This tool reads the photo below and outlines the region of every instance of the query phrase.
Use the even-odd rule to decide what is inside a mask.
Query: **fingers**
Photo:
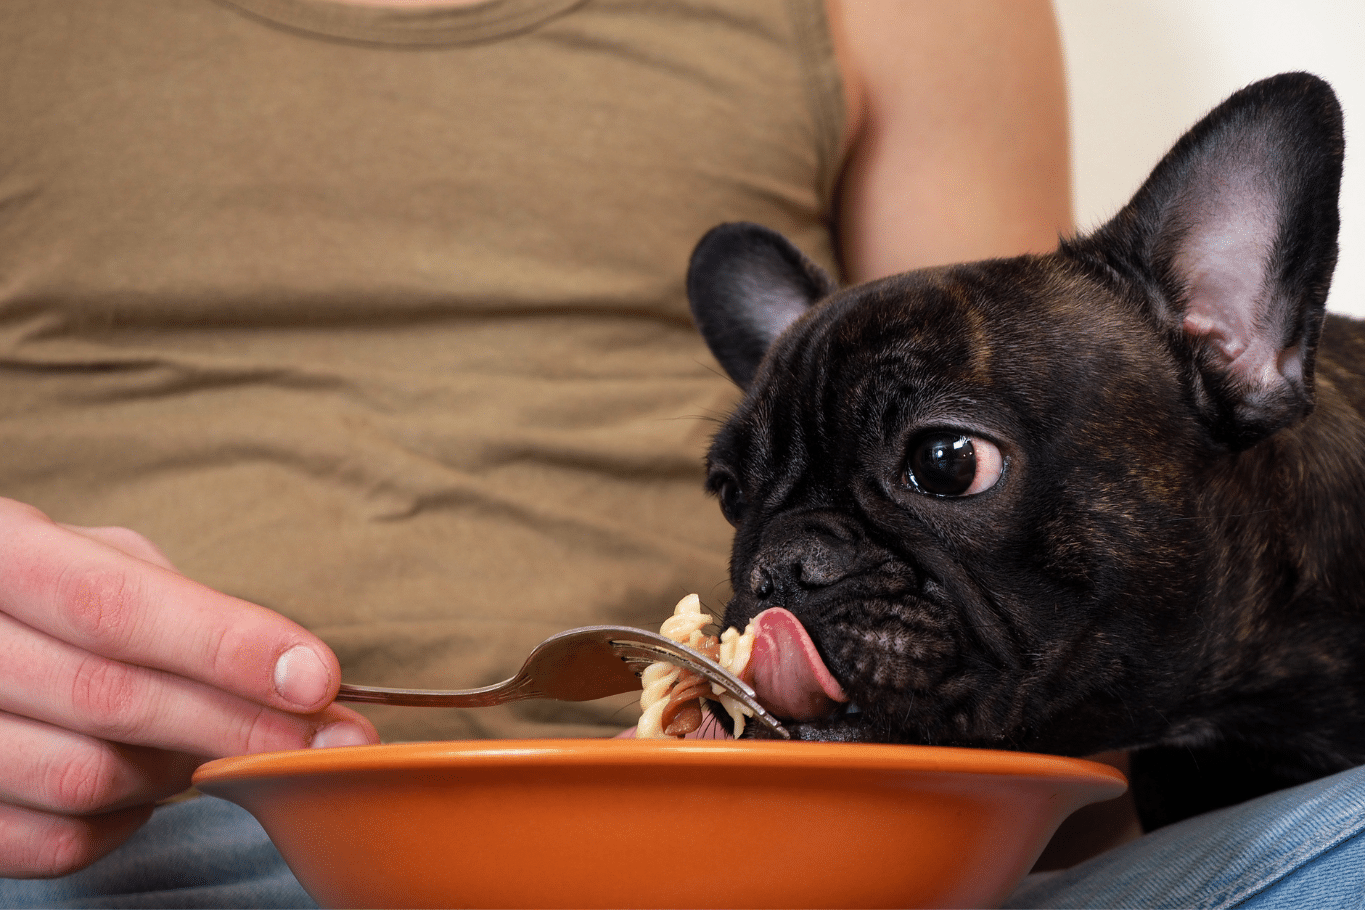
[[[318,715],[334,696],[341,672],[330,649],[298,625],[270,611],[199,585],[174,572],[165,556],[141,536],[120,528],[76,528],[57,525],[32,507],[0,499],[0,710],[103,740],[180,751],[205,757],[308,746],[322,727],[331,727],[319,742],[377,742],[373,726],[354,712],[336,708]]]
[[[185,754],[110,743],[14,715],[0,714],[0,739],[9,751],[5,776],[0,779],[0,803],[22,806],[35,811],[71,815],[99,814],[158,801],[184,791],[201,759]]]
[[[352,732],[352,740],[373,735],[373,728],[353,712],[338,707],[316,716],[274,710],[212,687],[167,673],[97,656],[29,628],[0,613],[0,710],[102,740],[171,750],[209,757],[308,747],[321,727],[331,727],[344,719],[360,727],[359,736]],[[332,730],[328,740],[335,741],[342,731]]]
[[[5,747],[4,774],[0,779],[0,878],[50,877],[67,874],[92,863],[118,846],[150,816],[155,800],[183,790],[197,761],[189,756],[114,746],[24,719],[0,714],[0,740]]]
[[[0,613],[0,707],[2,711],[110,741],[163,748],[203,755],[221,755],[278,748],[296,748],[307,741],[311,726],[305,717],[272,711],[219,690],[166,673],[103,658],[37,632]]]
[[[156,802],[188,790],[194,771],[204,760],[191,755],[152,748],[131,746],[104,741],[21,717],[0,713],[0,738],[8,753],[4,777],[0,777],[0,803],[20,806],[39,812],[72,815],[93,815]],[[313,738],[313,747],[369,744],[373,728],[364,720],[347,716],[351,711],[317,717],[319,731]]]
[[[332,748],[376,744],[381,741],[377,730],[369,719],[354,710],[337,704],[332,704],[318,718],[318,726],[309,743],[309,748]]]
[[[14,503],[0,504],[0,609],[32,628],[95,655],[128,664],[165,671],[279,710],[302,712],[317,711],[333,699],[341,675],[333,653],[301,627],[268,610],[206,588],[151,560],[129,557],[127,538],[114,547],[109,529],[82,532],[56,525],[35,511]]]
[[[0,778],[0,878],[55,877],[77,871],[117,847],[148,818],[156,801],[184,791],[201,759],[182,754],[105,742],[23,718],[0,714],[0,743],[4,744],[3,774]],[[319,729],[313,741],[314,746],[359,745],[378,741],[372,726],[352,710],[331,708],[314,719]]]
[[[331,704],[341,672],[328,647],[296,624],[261,607],[217,593],[176,573],[166,556],[139,535],[123,529],[63,527],[23,504],[0,499],[0,877],[61,875],[88,864],[120,843],[148,817],[152,803],[187,787],[194,767],[205,758],[271,750],[378,742],[374,727],[355,711]]]
[[[151,816],[153,805],[144,805],[90,817],[61,816],[37,812],[18,806],[0,804],[0,878],[49,878],[69,874],[91,864],[110,852],[126,840]]]

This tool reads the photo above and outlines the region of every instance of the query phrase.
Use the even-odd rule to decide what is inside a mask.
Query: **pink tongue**
[[[802,721],[821,719],[834,712],[836,704],[846,702],[847,696],[822,661],[809,635],[793,614],[783,608],[771,608],[754,617],[755,639],[751,660],[744,675],[753,687],[760,702],[778,718]]]

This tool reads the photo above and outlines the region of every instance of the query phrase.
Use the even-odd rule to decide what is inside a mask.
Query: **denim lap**
[[[0,907],[82,907],[275,908],[316,907],[253,817],[232,803],[209,797],[200,797],[159,807],[149,822],[118,850],[78,873],[54,880],[0,880]]]
[[[1284,907],[1344,908],[1360,906],[1365,874],[1365,766],[1172,825],[1065,871],[1029,877],[1009,899],[1006,906],[1024,908],[1105,907],[1256,908],[1262,910]]]

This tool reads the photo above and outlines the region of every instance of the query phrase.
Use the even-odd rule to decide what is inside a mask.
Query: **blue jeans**
[[[1065,871],[1030,876],[1006,903],[1008,907],[1249,908],[1268,910],[1275,908],[1365,908],[1365,766],[1166,827]]]
[[[1066,871],[1029,876],[1008,902],[1009,907],[1047,907],[1316,908],[1365,908],[1365,766],[1163,829]],[[205,797],[164,807],[125,847],[80,873],[52,881],[0,880],[0,907],[314,907],[252,817],[231,804]]]
[[[74,875],[52,880],[0,880],[0,907],[203,908],[293,908],[316,907],[253,818],[234,804],[210,797],[200,797],[160,807],[132,839],[110,855]]]

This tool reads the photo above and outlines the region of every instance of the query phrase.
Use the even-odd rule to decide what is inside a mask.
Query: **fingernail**
[[[274,674],[275,687],[279,695],[288,702],[302,709],[310,709],[318,707],[328,694],[331,680],[327,666],[313,649],[300,644],[284,653],[277,662]]]
[[[358,725],[348,722],[338,722],[319,729],[314,735],[310,744],[310,748],[331,748],[349,746],[369,745],[372,741],[367,732]]]

